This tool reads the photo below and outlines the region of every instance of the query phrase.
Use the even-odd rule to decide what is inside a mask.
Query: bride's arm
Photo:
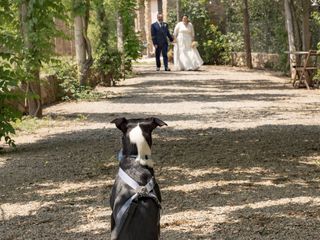
[[[178,35],[179,29],[179,23],[175,26],[173,36],[174,36],[174,40],[176,40]]]

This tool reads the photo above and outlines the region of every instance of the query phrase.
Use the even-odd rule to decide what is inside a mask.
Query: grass
[[[21,119],[16,121],[17,122],[12,123],[13,126],[16,131],[16,135],[19,135],[19,133],[34,133],[39,129],[44,128],[48,128],[60,126],[62,125],[62,122],[70,120],[70,118],[63,116],[45,116],[42,118],[36,118],[28,116],[26,116]],[[87,116],[83,114],[78,114],[71,118],[72,121],[79,121],[79,122],[87,120]]]
[[[14,128],[15,128],[17,133],[20,132],[24,132],[31,133],[35,132],[35,130],[43,127],[47,127],[51,126],[49,117],[45,117],[41,119],[35,118],[28,116],[26,116],[19,120],[18,120],[12,124]]]

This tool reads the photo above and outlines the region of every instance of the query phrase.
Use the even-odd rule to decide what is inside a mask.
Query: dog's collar
[[[122,149],[118,152],[117,157],[118,161],[122,161],[123,160],[125,156],[123,154],[123,149]],[[151,158],[151,156],[149,155],[144,155],[144,159],[141,160],[148,161],[152,161]],[[128,157],[131,159],[135,160],[137,159],[137,155],[129,155]]]

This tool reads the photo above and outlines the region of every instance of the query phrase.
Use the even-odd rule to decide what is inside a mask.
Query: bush
[[[125,72],[121,71],[122,61],[120,52],[116,50],[106,50],[102,48],[97,51],[97,53],[96,60],[94,66],[94,68],[99,75],[99,82],[107,86],[113,86],[123,78],[124,78]]]
[[[210,36],[211,37],[207,40],[203,41],[199,48],[200,53],[201,52],[204,62],[210,64],[226,64],[230,62],[230,55],[231,51],[230,46],[229,46],[227,37],[220,32],[216,26],[212,25],[210,25],[208,32],[208,36]]]
[[[92,89],[90,86],[86,86],[80,85],[79,81],[77,77],[77,67],[76,63],[66,59],[60,59],[50,68],[50,73],[56,76],[58,80],[60,89],[59,94],[59,98],[62,100],[75,100],[80,99],[91,100],[95,100],[101,97],[101,95],[92,91]]]
[[[18,100],[20,96],[13,91],[18,87],[17,74],[13,70],[11,65],[3,59],[3,56],[0,56],[0,115],[0,142],[3,138],[5,142],[11,146],[15,146],[14,141],[10,136],[10,135],[15,133],[15,129],[13,128],[12,123],[13,122],[20,118],[22,114],[9,103],[12,101]]]

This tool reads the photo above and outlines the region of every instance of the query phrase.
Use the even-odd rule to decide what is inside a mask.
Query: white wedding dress
[[[203,66],[203,60],[202,60],[198,51],[196,47],[192,47],[192,43],[195,35],[193,26],[190,22],[187,25],[180,21],[175,27],[174,31],[174,35],[176,42],[174,45],[174,66],[175,70],[195,70],[199,69],[202,64]]]

